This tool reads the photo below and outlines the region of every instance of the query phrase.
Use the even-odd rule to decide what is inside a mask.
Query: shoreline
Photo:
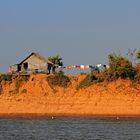
[[[62,113],[58,114],[53,113],[55,114],[50,113],[52,114],[46,113],[0,113],[0,119],[3,118],[49,118],[49,117],[53,119],[59,117],[67,117],[67,118],[71,117],[82,118],[80,117],[85,118],[114,118],[118,119],[125,118],[140,119],[140,114],[115,114],[117,115],[113,114],[60,114]]]

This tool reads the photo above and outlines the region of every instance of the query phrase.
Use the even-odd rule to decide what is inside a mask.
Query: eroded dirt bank
[[[36,75],[31,75],[29,81],[20,85],[19,89],[16,91],[19,93],[14,93],[16,86],[15,82],[7,83],[2,82],[1,85],[2,90],[0,97],[0,115],[10,115],[14,114],[19,115],[17,114],[24,115],[28,114],[37,115],[65,115],[69,116],[74,115],[87,115],[118,116],[140,116],[140,84],[134,84],[129,80],[118,80],[113,82],[107,83],[103,83],[95,84],[87,88],[81,89],[77,91],[76,87],[80,80],[81,80],[85,77],[80,76],[78,77],[70,77],[71,83],[67,88],[59,87],[50,87],[46,79],[47,76],[44,74],[40,74]]]

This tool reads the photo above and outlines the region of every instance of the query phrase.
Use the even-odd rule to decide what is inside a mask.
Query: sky
[[[107,59],[108,54],[115,52],[116,53],[120,52],[125,55],[128,51],[128,48],[140,50],[140,7],[139,9],[140,1],[138,0],[0,0],[0,72],[7,72],[10,65],[18,63],[31,53],[33,52],[37,52],[46,57],[58,54],[62,56],[64,65],[77,64],[105,64],[108,62]]]

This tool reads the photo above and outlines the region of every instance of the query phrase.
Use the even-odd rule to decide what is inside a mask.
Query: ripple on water
[[[120,119],[112,118],[89,118],[62,117],[49,117],[47,118],[0,118],[0,140],[22,140],[20,139],[29,140],[61,140],[126,140],[130,139],[135,140],[139,140],[140,138],[140,119],[136,119],[118,118]]]

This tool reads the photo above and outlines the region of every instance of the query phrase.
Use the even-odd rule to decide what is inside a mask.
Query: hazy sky
[[[123,54],[127,54],[127,48],[135,48],[140,49],[140,0],[0,0],[0,71],[5,73],[8,69],[9,65],[13,64],[18,63],[32,52],[38,52],[44,56],[47,57],[51,55],[60,54],[63,58],[65,65],[74,64],[88,64],[107,63],[107,55],[112,52],[119,52],[119,49]]]

